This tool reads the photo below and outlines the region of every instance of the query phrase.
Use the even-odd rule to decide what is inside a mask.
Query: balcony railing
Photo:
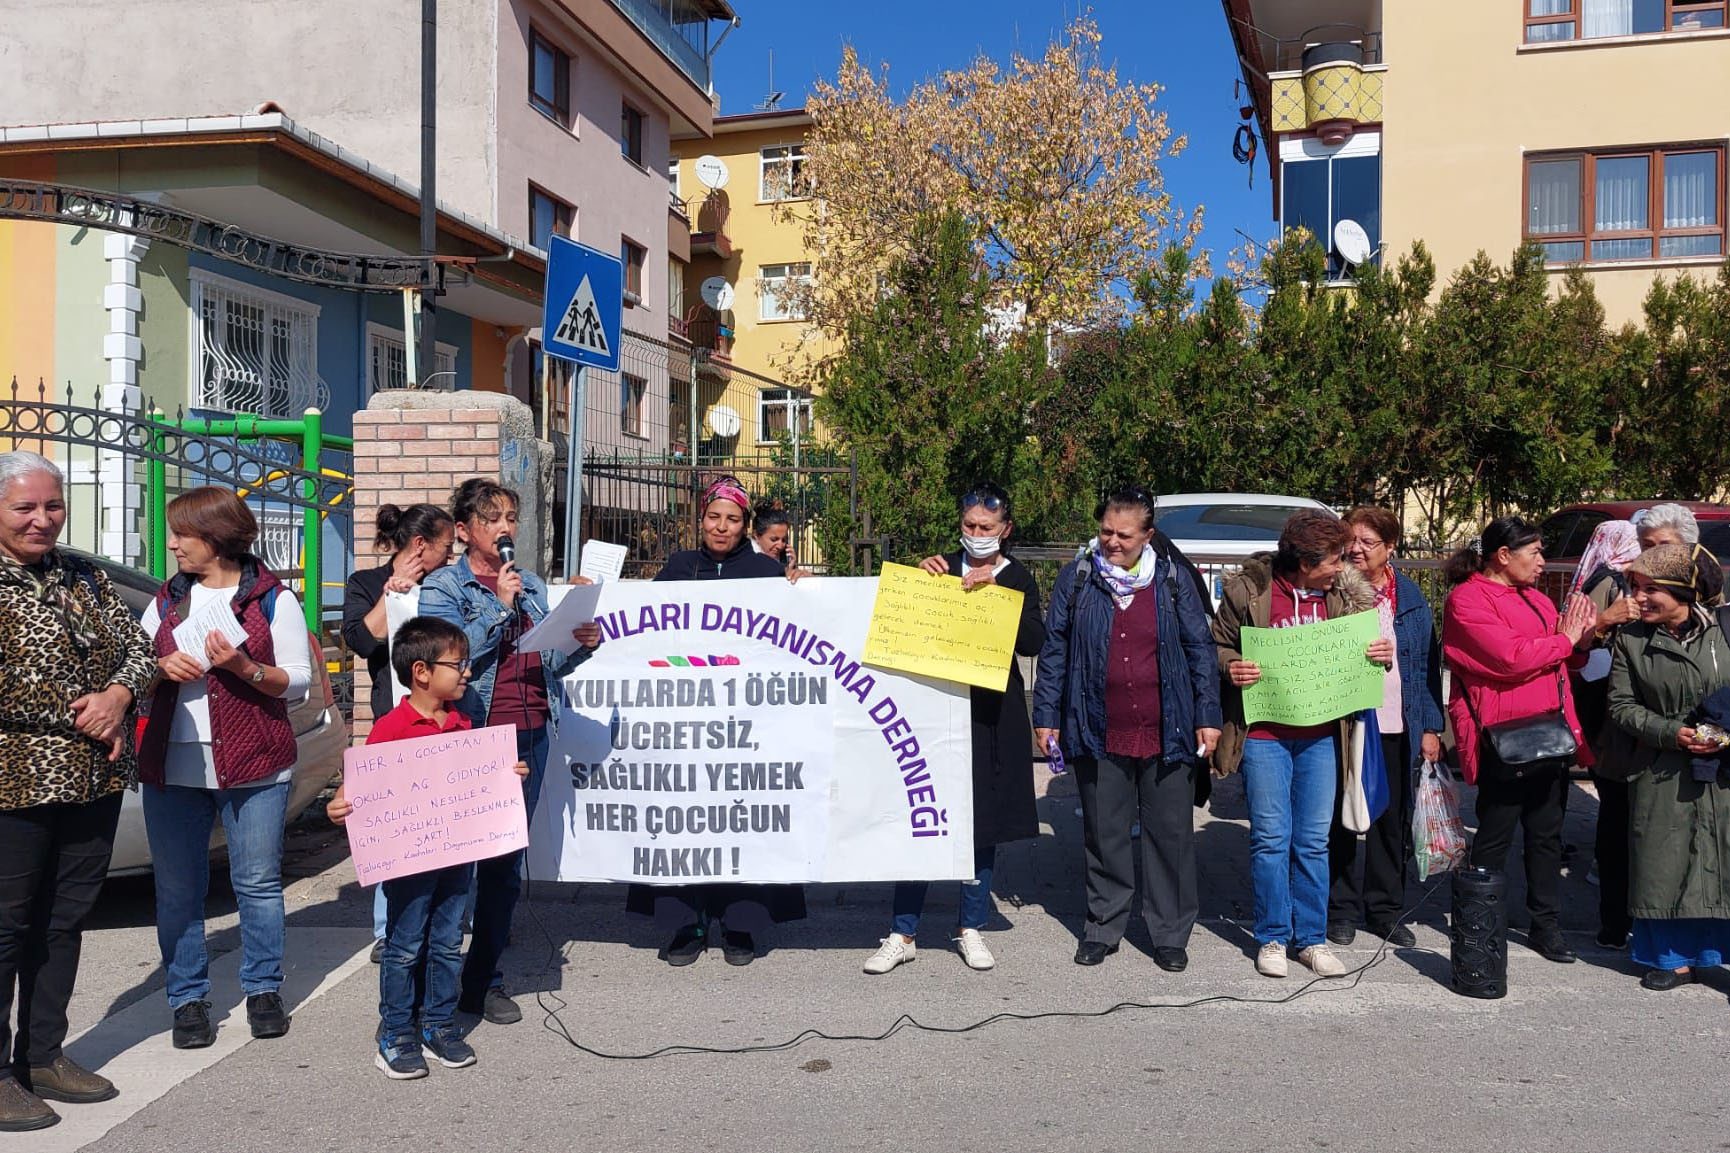
[[[1380,65],[1383,61],[1381,30],[1371,30],[1355,24],[1337,23],[1321,25],[1307,30],[1300,36],[1287,39],[1277,39],[1258,30],[1262,49],[1270,73],[1302,70],[1305,66],[1304,56],[1307,49],[1324,44],[1354,44],[1361,48],[1361,64],[1365,66]]]
[[[704,52],[685,38],[671,18],[672,10],[680,6],[665,0],[610,0],[613,4],[695,84],[706,93],[710,90],[711,71],[708,59]],[[706,40],[706,19],[702,26]]]

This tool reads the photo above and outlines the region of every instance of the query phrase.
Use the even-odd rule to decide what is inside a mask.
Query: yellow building
[[[1330,277],[1349,281],[1353,259],[1396,259],[1420,238],[1430,248],[1443,281],[1482,249],[1500,263],[1525,239],[1542,245],[1557,276],[1574,263],[1589,271],[1611,322],[1636,319],[1653,275],[1689,270],[1709,277],[1725,255],[1725,143],[1730,134],[1730,18],[1725,0],[1413,0],[1221,0],[1252,93],[1281,229],[1307,225],[1328,248]]]
[[[809,395],[785,384],[790,365],[802,355],[820,354],[824,348],[816,328],[806,323],[787,289],[812,275],[797,205],[810,197],[803,175],[805,139],[812,120],[802,108],[715,117],[713,138],[674,139],[669,174],[675,200],[682,203],[691,228],[689,265],[671,270],[669,280],[682,280],[685,295],[676,304],[699,360],[698,372],[705,385],[698,439],[710,439],[733,427],[739,454],[765,450],[782,438],[819,439]]]

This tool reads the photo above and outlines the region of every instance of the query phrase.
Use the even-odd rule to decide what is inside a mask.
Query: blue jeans
[[[502,987],[502,972],[498,967],[509,936],[512,918],[522,888],[521,871],[525,853],[520,850],[476,862],[473,930],[461,980],[461,1004],[464,1011],[479,1012],[488,989]],[[530,776],[523,782],[525,806],[531,822],[541,788],[549,746],[549,730],[545,727],[517,731],[518,759],[530,765]]]
[[[992,889],[996,846],[984,846],[975,850],[975,881],[960,883],[960,901],[958,928],[981,929],[988,923],[992,910]],[[930,882],[897,882],[893,895],[893,931],[909,938],[916,937]]]
[[[290,783],[252,788],[211,789],[145,785],[140,792],[155,876],[157,936],[167,975],[166,991],[171,1009],[209,996],[210,986],[203,914],[210,880],[209,843],[214,823],[220,817],[226,837],[230,880],[239,911],[242,961],[239,984],[247,996],[277,991],[283,982],[284,918],[281,873],[283,835]]]
[[[1246,739],[1242,762],[1251,833],[1251,874],[1254,898],[1254,935],[1258,944],[1287,943],[1299,949],[1321,943],[1325,938],[1329,880],[1328,842],[1336,795],[1336,737],[1331,736],[1296,740]]]
[[[385,881],[380,886],[387,905],[387,936],[380,967],[380,1036],[387,1041],[414,1035],[414,1018],[419,1015],[421,1028],[430,1029],[449,1024],[456,1010],[462,969],[462,914],[473,866],[464,864]]]
[[[374,885],[373,916],[373,935],[375,941],[384,941],[387,935],[387,903],[384,891],[381,885]],[[466,922],[471,921],[475,895],[472,870],[461,920]]]

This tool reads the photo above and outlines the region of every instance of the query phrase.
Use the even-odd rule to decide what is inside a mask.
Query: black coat
[[[386,585],[393,571],[392,565],[388,563],[380,567],[353,572],[346,581],[341,630],[342,637],[353,652],[365,660],[371,680],[371,702],[374,720],[381,718],[393,708],[392,684],[394,676],[389,660],[388,641],[374,638],[363,620],[384,594]]]
[[[747,537],[734,550],[718,561],[702,548],[673,553],[653,580],[659,581],[702,580],[786,577],[786,570],[773,558],[755,551]]]
[[[1032,734],[1025,687],[1017,662],[1012,661],[1005,692],[976,687],[971,689],[974,846],[981,848],[1038,836],[1039,831],[1032,771]],[[1036,578],[1027,568],[1011,558],[994,580],[998,586],[1023,592],[1022,609],[1014,647],[1019,656],[1037,656],[1046,637]],[[963,573],[963,555],[958,551],[945,557],[952,575],[959,576]]]

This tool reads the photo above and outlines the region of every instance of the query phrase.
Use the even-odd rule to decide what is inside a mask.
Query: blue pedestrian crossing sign
[[[547,355],[606,371],[619,369],[623,295],[623,270],[620,258],[555,235],[550,241],[542,331],[542,348]]]

